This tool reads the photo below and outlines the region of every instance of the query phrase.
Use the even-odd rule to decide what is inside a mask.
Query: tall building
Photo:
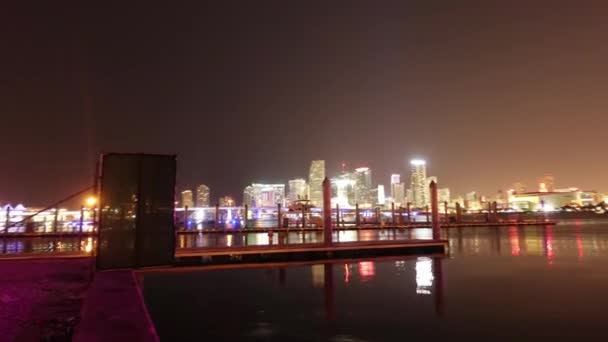
[[[451,200],[450,195],[450,189],[448,188],[441,188],[437,190],[438,194],[438,201],[440,204],[446,202],[450,203]]]
[[[344,208],[347,207],[351,207],[355,205],[355,188],[356,184],[355,177],[354,173],[348,172],[345,168],[345,164],[342,164],[342,168],[341,174],[337,176],[330,179],[332,191],[332,206],[337,204]]]
[[[396,204],[401,205],[405,204],[405,184],[400,182],[400,175],[398,174],[392,174],[390,180],[391,178],[391,182],[390,195],[392,199]]]
[[[285,184],[271,184],[253,183],[252,185],[245,188],[244,191],[244,203],[252,208],[271,207],[276,207],[277,204],[285,205]]]
[[[382,206],[383,205],[384,205],[386,200],[385,196],[385,192],[384,185],[378,185],[377,190],[377,204]]]
[[[373,205],[374,200],[372,197],[372,178],[371,169],[367,167],[356,168],[353,175],[354,181],[354,202],[359,204],[361,206],[369,206]]]
[[[391,184],[397,184],[401,182],[400,177],[400,175],[398,174],[392,174],[391,177]]]
[[[526,185],[520,182],[515,182],[512,187],[513,193],[516,194],[522,194],[526,192]]]
[[[218,201],[220,207],[232,207],[236,205],[235,201],[234,200],[231,196],[222,196],[224,197],[220,197]]]
[[[181,201],[182,207],[194,207],[193,196],[192,191],[190,190],[185,190],[181,192]]]
[[[209,207],[210,203],[210,190],[208,186],[204,184],[201,184],[197,187],[196,192],[196,206],[199,207]]]
[[[308,195],[307,194],[307,187],[306,180],[302,179],[295,179],[293,180],[289,180],[288,185],[288,199],[290,203],[294,203],[298,200],[302,200],[307,199]]]
[[[405,193],[405,204],[414,202],[413,201],[413,191],[411,189],[407,189]]]
[[[393,200],[393,202],[397,205],[402,205],[406,204],[405,195],[405,184],[403,183],[394,183],[392,184],[391,185],[391,196]]]
[[[538,192],[554,192],[555,190],[555,181],[553,176],[549,175],[544,175],[538,179],[539,188]]]
[[[428,198],[428,193],[429,193],[427,180],[426,173],[426,161],[418,159],[410,160],[411,170],[411,187],[413,200],[412,202],[415,207],[421,208],[427,205],[429,201]]]
[[[243,192],[243,203],[244,207],[246,205],[250,207],[250,208],[254,207],[254,203],[255,199],[254,198],[254,194],[253,187],[251,186],[246,186]]]
[[[323,190],[322,183],[325,177],[325,160],[313,160],[310,167],[309,174],[309,194],[312,205],[319,207],[323,205]]]

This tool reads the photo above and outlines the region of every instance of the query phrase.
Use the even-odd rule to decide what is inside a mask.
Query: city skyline
[[[581,203],[581,195],[590,200],[592,196],[596,202],[601,202],[604,195],[600,192],[592,190],[569,186],[556,187],[554,177],[548,173],[536,178],[536,183],[528,187],[520,182],[515,182],[503,189],[499,189],[492,193],[487,194],[479,193],[474,190],[462,193],[454,193],[447,184],[440,183],[437,176],[427,176],[427,160],[418,158],[408,160],[410,169],[401,174],[391,174],[387,182],[372,179],[372,169],[368,167],[349,168],[345,162],[340,163],[340,171],[333,174],[327,174],[325,160],[314,160],[310,162],[309,177],[309,182],[302,178],[295,178],[278,184],[254,183],[245,187],[243,191],[243,203],[252,208],[257,206],[272,207],[277,204],[287,206],[301,200],[306,200],[314,206],[320,205],[311,199],[310,180],[320,184],[325,175],[331,182],[332,194],[332,204],[344,207],[352,207],[356,204],[365,206],[388,205],[392,203],[398,206],[405,206],[408,202],[415,207],[422,208],[429,204],[430,197],[428,188],[430,183],[434,182],[440,186],[438,190],[440,202],[459,203],[466,207],[470,207],[466,203],[478,203],[474,207],[481,210],[480,203],[488,201],[496,201],[501,202],[514,199],[518,194],[523,199],[532,196],[538,201],[543,197],[547,198],[552,193],[558,194],[560,200],[565,196]],[[193,193],[188,189],[184,188],[182,192],[182,200],[179,204],[184,206],[183,199],[186,192],[190,197]],[[385,184],[389,184],[390,196],[384,194]],[[400,182],[403,174],[403,179],[410,179],[409,183]],[[221,190],[219,196],[233,197],[233,195],[221,195]],[[320,192],[316,197],[322,197]],[[209,191],[207,186],[207,197]],[[527,206],[529,201],[525,201]]]
[[[200,182],[238,197],[244,185],[256,180],[272,183],[289,180],[290,176],[306,178],[310,160],[326,159],[328,174],[338,170],[343,159],[355,166],[370,166],[376,179],[387,179],[393,173],[402,173],[407,156],[427,158],[442,184],[448,184],[454,193],[477,192],[490,195],[516,181],[535,185],[537,177],[550,173],[561,183],[604,192],[608,191],[603,144],[603,123],[608,102],[604,93],[608,54],[604,36],[608,29],[608,7],[601,1],[588,1],[573,6],[566,2],[484,2],[464,0],[440,3],[415,2],[361,3],[307,2],[299,4],[271,1],[260,4],[194,3],[168,7],[150,3],[143,8],[129,2],[118,7],[75,4],[67,10],[50,2],[41,7],[19,1],[1,11],[0,18],[7,31],[0,67],[5,79],[0,92],[3,132],[0,136],[5,164],[0,171],[0,202],[48,204],[93,184],[95,165],[100,152],[136,152],[178,154],[178,183],[194,187]]]

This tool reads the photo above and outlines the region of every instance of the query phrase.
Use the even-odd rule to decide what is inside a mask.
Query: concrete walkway
[[[81,315],[80,323],[77,327],[73,341],[79,342],[102,341],[160,341],[150,319],[139,288],[136,282],[132,271],[126,270],[116,271],[98,272],[92,284],[87,293]]]
[[[42,259],[24,258],[18,260],[5,258],[0,261],[0,341],[60,341],[69,340],[78,319],[84,294],[87,288],[92,265],[90,258],[55,258]]]

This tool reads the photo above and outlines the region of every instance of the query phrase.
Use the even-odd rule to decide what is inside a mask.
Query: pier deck
[[[336,243],[329,245],[318,243],[287,245],[242,246],[234,247],[210,248],[182,248],[176,251],[176,260],[178,264],[213,264],[259,262],[322,260],[329,258],[345,258],[375,256],[446,253],[448,246],[448,240],[393,240],[391,241],[369,241]]]

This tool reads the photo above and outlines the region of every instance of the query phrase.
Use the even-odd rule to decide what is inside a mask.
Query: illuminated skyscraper
[[[405,204],[409,203],[407,202],[412,203],[413,201],[413,193],[411,189],[407,189],[405,193]]]
[[[182,207],[186,207],[186,206],[190,207],[194,207],[193,199],[193,195],[191,190],[185,190],[181,192],[181,201]]]
[[[391,184],[397,184],[401,182],[400,179],[400,175],[398,174],[392,174],[391,177]]]
[[[385,192],[384,185],[378,185],[377,190],[377,204],[382,206],[383,205],[384,205],[386,200],[385,196]]]
[[[438,202],[441,204],[445,202],[446,202],[450,203],[451,199],[450,193],[450,189],[448,188],[441,188],[439,189],[438,190]]]
[[[201,184],[197,187],[196,192],[196,205],[199,207],[209,207],[210,203],[210,191],[209,187],[203,184]]]
[[[251,208],[253,208],[255,203],[253,188],[252,186],[246,186],[243,192],[243,205],[246,205],[250,207]]]
[[[397,206],[406,204],[405,197],[405,187],[404,183],[398,183],[394,184],[391,184],[391,196],[393,201]]]
[[[355,205],[355,199],[356,187],[355,174],[344,171],[338,176],[330,179],[332,190],[332,205],[337,204],[344,208],[351,207]]]
[[[224,197],[220,197],[218,201],[220,207],[232,207],[236,205],[234,199],[230,196],[222,196]]]
[[[405,204],[405,184],[400,182],[400,175],[398,174],[392,174],[391,177],[391,196],[394,203],[398,205],[401,205]]]
[[[411,187],[413,200],[412,202],[415,207],[421,208],[427,205],[429,201],[428,198],[428,186],[426,174],[426,161],[418,159],[410,160],[411,170]]]
[[[289,188],[288,189],[288,199],[290,203],[294,203],[298,200],[302,200],[307,199],[308,195],[307,194],[307,187],[306,180],[302,179],[289,180],[288,184]]]
[[[520,182],[517,182],[513,184],[512,189],[514,194],[522,194],[526,192],[526,185]]]
[[[371,170],[367,167],[363,167],[356,169],[353,175],[354,181],[354,202],[362,206],[371,206],[374,201],[372,197],[372,177]]]
[[[310,167],[309,174],[309,194],[312,205],[319,207],[323,205],[323,190],[322,183],[325,177],[325,160],[313,160]]]
[[[252,185],[245,188],[244,193],[244,202],[251,208],[259,208],[263,207],[270,208],[270,207],[274,208],[278,203],[285,205],[285,184],[269,184],[253,183]]]
[[[553,192],[555,191],[555,187],[554,185],[555,181],[553,176],[549,175],[544,175],[538,179],[539,187],[539,192]]]

